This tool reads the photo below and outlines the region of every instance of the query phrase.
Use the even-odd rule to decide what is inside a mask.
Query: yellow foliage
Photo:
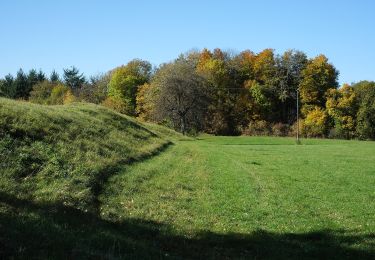
[[[330,89],[327,93],[327,100],[326,105],[328,114],[334,119],[336,131],[340,132],[341,135],[347,138],[354,134],[356,125],[355,126],[356,108],[355,110],[356,95],[354,90],[350,85],[345,84],[339,89]]]
[[[302,106],[315,106],[324,107],[326,100],[326,93],[330,91],[329,89],[337,88],[337,80],[338,73],[333,65],[329,63],[327,58],[323,55],[320,55],[309,61],[306,67],[302,72],[303,79],[300,83],[299,87]],[[306,114],[312,110],[310,108],[302,109],[305,116]]]
[[[69,104],[75,101],[76,99],[72,92],[70,91],[72,90],[68,90],[65,94],[63,100],[63,104],[66,105],[64,104]]]
[[[303,122],[303,133],[308,137],[324,137],[325,135],[327,122],[328,118],[327,114],[323,109],[319,107],[316,107],[308,113],[304,121]]]
[[[342,128],[345,130],[350,131],[354,131],[355,127],[354,121],[353,117],[349,116],[343,116],[341,120],[342,120]]]
[[[150,84],[146,83],[138,88],[136,99],[136,112],[138,116],[138,118],[144,121],[150,121],[152,118],[152,112],[154,108],[155,103],[154,100],[156,97],[156,91],[154,86]]]

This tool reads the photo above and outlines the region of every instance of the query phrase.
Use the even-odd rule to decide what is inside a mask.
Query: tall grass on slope
[[[79,103],[66,106],[44,106],[9,100],[0,98],[0,191],[18,198],[32,200],[43,203],[56,203],[74,207],[86,211],[95,210],[96,193],[100,190],[101,184],[109,175],[118,170],[119,165],[144,158],[167,145],[169,142],[132,119],[96,105]]]

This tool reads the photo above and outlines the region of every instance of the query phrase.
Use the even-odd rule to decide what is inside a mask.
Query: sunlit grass
[[[168,224],[168,228],[163,232],[192,238],[198,237],[203,230],[219,234],[252,234],[260,230],[277,234],[305,234],[329,230],[333,232],[368,237],[354,242],[335,241],[352,249],[370,250],[374,248],[375,214],[375,163],[375,144],[370,142],[323,140],[303,140],[301,145],[295,145],[294,138],[246,137],[214,137],[204,136],[195,141],[179,142],[164,153],[143,163],[132,166],[111,178],[101,198],[103,205],[101,212],[104,217],[111,220],[140,219]],[[312,251],[325,250],[323,234],[321,245],[312,245]]]
[[[309,139],[296,146],[294,138],[252,137],[218,137],[203,135],[195,139],[187,138],[161,126],[143,124],[99,106],[87,104],[74,104],[67,106],[42,106],[8,100],[0,98],[0,258],[34,258],[63,259],[170,258],[258,258],[300,259],[304,258],[373,259],[375,244],[375,142]]]

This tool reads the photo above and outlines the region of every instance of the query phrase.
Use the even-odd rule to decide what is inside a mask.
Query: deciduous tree
[[[206,95],[203,83],[203,79],[196,71],[194,66],[185,60],[179,60],[174,61],[176,62],[163,65],[156,73],[152,83],[157,91],[157,96],[155,104],[155,116],[161,121],[166,119],[172,121],[175,128],[180,130],[184,134],[189,130],[193,128],[200,128],[205,114],[207,111]]]
[[[307,115],[309,111],[314,109],[317,107],[324,108],[326,103],[326,93],[329,88],[338,88],[337,76],[338,78],[338,72],[334,66],[328,62],[328,59],[324,55],[320,55],[309,61],[306,67],[302,72],[302,80],[299,86],[301,100],[302,102],[302,111],[304,115]]]
[[[117,103],[122,103],[121,107],[125,108],[124,109],[124,113],[131,115],[135,115],[136,103],[136,95],[138,87],[148,82],[151,75],[152,67],[150,63],[146,61],[136,59],[131,61],[126,65],[115,69],[112,75],[111,79],[109,83],[109,92],[108,94],[111,99]]]
[[[338,137],[345,138],[349,139],[355,136],[356,120],[357,109],[358,111],[357,104],[356,95],[354,89],[350,86],[345,84],[339,89],[329,89],[327,92],[327,100],[326,105],[328,113],[333,120],[334,124],[335,135]]]
[[[357,134],[360,139],[368,139],[375,140],[375,82],[363,81],[353,85],[353,87],[358,98],[358,103],[359,107],[357,115],[357,125],[356,130]]]
[[[303,133],[308,137],[325,137],[327,133],[328,129],[328,125],[327,124],[328,118],[327,114],[325,110],[319,107],[316,107],[309,111],[309,112],[306,116],[306,117],[303,121]]]
[[[136,111],[138,118],[139,118],[144,121],[150,121],[154,119],[153,113],[155,110],[155,105],[157,94],[157,89],[154,84],[145,83],[138,88],[136,99]]]

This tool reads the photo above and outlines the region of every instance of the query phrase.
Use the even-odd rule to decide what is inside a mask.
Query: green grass
[[[0,162],[2,171],[0,177],[0,257],[37,258],[215,258],[342,259],[373,259],[375,255],[375,142],[331,140],[302,140],[302,145],[296,145],[294,139],[265,137],[215,137],[203,135],[196,139],[184,138],[168,129],[150,124],[142,124],[98,106],[77,104],[69,106],[44,107],[0,99]],[[55,165],[54,156],[58,158],[59,164]],[[81,142],[89,144],[85,150]],[[20,157],[32,158],[24,161]],[[89,129],[90,133],[81,130]]]
[[[302,145],[295,145],[294,139],[284,138],[256,137],[206,137],[196,141],[179,142],[164,153],[141,164],[137,164],[110,178],[107,186],[101,198],[102,203],[101,214],[106,220],[118,222],[129,220],[147,220],[162,233],[158,247],[163,248],[169,255],[194,257],[215,257],[298,258],[320,257],[337,258],[374,257],[375,239],[375,144],[371,142],[320,140],[304,140]],[[179,239],[168,239],[172,236],[187,239],[184,246]]]
[[[171,143],[167,138],[161,138],[157,133],[129,118],[113,112],[102,107],[88,104],[75,104],[68,106],[45,106],[0,99],[0,159],[2,180],[0,184],[0,190],[13,195],[21,199],[31,199],[38,202],[52,203],[60,203],[86,211],[91,211],[95,210],[96,193],[100,190],[102,182],[124,164],[143,159],[163,149]]]

